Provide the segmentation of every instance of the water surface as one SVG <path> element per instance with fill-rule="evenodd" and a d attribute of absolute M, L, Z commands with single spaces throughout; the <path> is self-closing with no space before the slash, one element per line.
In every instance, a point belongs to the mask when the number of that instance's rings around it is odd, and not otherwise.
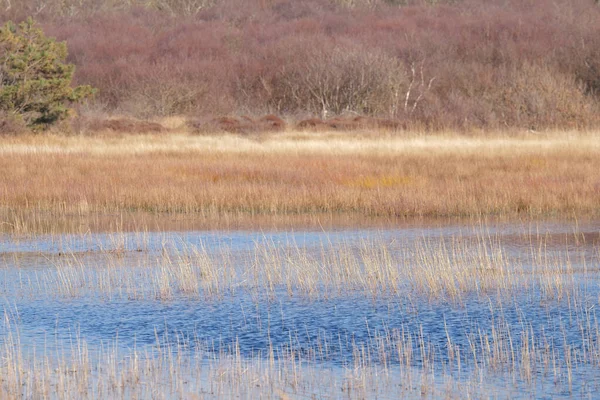
<path fill-rule="evenodd" d="M 409 367 L 427 372 L 436 370 L 461 382 L 477 379 L 476 373 L 486 370 L 486 382 L 479 381 L 493 397 L 592 397 L 600 384 L 598 318 L 600 291 L 598 285 L 600 223 L 575 224 L 553 222 L 536 224 L 502 224 L 479 226 L 400 227 L 393 229 L 266 231 L 208 231 L 89 233 L 84 235 L 42 235 L 30 237 L 0 236 L 0 289 L 6 317 L 0 327 L 0 343 L 11 334 L 19 336 L 19 345 L 26 354 L 34 349 L 51 353 L 70 341 L 83 339 L 93 350 L 111 342 L 124 354 L 133 349 L 155 349 L 160 342 L 185 343 L 186 352 L 200 351 L 209 359 L 235 353 L 245 359 L 270 358 L 282 360 L 292 354 L 335 375 L 352 368 L 367 353 L 369 366 L 393 369 L 402 364 L 401 342 L 415 347 Z M 81 287 L 70 294 L 48 290 L 48 282 L 59 279 L 65 264 L 99 280 L 107 269 L 140 271 L 140 287 L 156 284 L 148 276 L 158 276 L 163 260 L 196 248 L 208 255 L 222 255 L 225 251 L 232 268 L 247 269 L 262 259 L 255 254 L 266 249 L 318 255 L 325 248 L 361 252 L 367 246 L 386 245 L 393 257 L 410 259 L 411 250 L 425 243 L 463 251 L 499 250 L 509 263 L 533 269 L 540 256 L 569 263 L 568 287 L 562 296 L 550 296 L 541 285 L 507 293 L 500 290 L 466 293 L 459 301 L 413 295 L 408 284 L 405 292 L 369 294 L 359 290 L 338 291 L 310 297 L 281 285 L 271 288 L 267 296 L 258 295 L 262 289 L 241 279 L 215 296 L 174 292 L 170 297 L 134 296 L 125 290 L 105 297 L 96 286 Z M 524 363 L 524 348 L 539 346 L 530 376 L 504 369 L 490 372 L 489 357 L 484 362 L 485 344 L 492 340 L 511 344 L 513 363 Z M 540 354 L 551 355 L 553 366 L 544 365 Z M 382 398 L 394 398 L 395 393 L 377 393 Z M 575 367 L 567 354 L 577 354 Z"/>

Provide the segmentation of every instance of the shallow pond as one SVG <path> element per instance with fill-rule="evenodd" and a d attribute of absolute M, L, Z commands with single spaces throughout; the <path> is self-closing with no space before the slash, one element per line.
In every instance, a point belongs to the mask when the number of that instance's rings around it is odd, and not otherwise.
<path fill-rule="evenodd" d="M 284 398 L 308 396 L 394 398 L 398 396 L 461 397 L 465 392 L 475 397 L 512 398 L 593 397 L 600 385 L 599 271 L 600 222 L 576 224 L 553 222 L 536 224 L 501 224 L 478 226 L 401 227 L 390 229 L 267 232 L 233 231 L 146 232 L 22 237 L 0 236 L 0 291 L 6 317 L 0 327 L 0 343 L 6 356 L 17 348 L 21 358 L 69 358 L 84 342 L 95 377 L 102 380 L 101 366 L 106 347 L 126 361 L 132 352 L 144 352 L 144 359 L 154 359 L 162 348 L 189 360 L 178 374 L 188 376 L 173 389 L 167 382 L 155 397 L 189 397 L 190 393 L 216 397 L 265 397 Z M 302 378 L 270 380 L 270 386 L 248 384 L 238 391 L 216 390 L 208 383 L 228 375 L 226 386 L 251 378 L 230 366 L 241 364 L 257 368 L 257 381 L 295 366 L 313 371 L 302 387 Z M 90 383 L 88 397 L 103 397 L 97 383 Z M 135 382 L 118 396 L 136 397 Z M 213 374 L 190 372 L 200 365 L 209 365 Z M 230 358 L 237 360 L 227 368 L 220 363 Z M 36 397 L 33 386 L 21 394 Z M 11 394 L 10 380 L 3 392 Z M 173 380 L 167 373 L 160 379 Z M 59 384 L 50 384 L 58 392 Z"/>

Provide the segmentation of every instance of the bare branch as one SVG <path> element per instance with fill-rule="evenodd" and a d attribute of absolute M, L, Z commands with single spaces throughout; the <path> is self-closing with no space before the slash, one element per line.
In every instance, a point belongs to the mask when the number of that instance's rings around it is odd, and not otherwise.
<path fill-rule="evenodd" d="M 414 63 L 412 63 L 410 68 L 411 72 L 411 78 L 406 93 L 404 105 L 404 111 L 411 115 L 415 112 L 418 106 L 423 99 L 427 92 L 429 92 L 436 78 L 437 77 L 433 77 L 427 81 L 426 80 L 424 70 L 424 66 L 425 60 L 422 60 L 420 64 L 418 72 L 417 71 Z M 411 101 L 411 95 L 413 94 L 413 90 L 418 91 L 415 99 Z"/>

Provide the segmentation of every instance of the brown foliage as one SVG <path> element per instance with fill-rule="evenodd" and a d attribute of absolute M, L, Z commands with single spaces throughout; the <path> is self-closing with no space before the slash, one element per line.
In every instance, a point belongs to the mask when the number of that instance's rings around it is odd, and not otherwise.
<path fill-rule="evenodd" d="M 262 117 L 258 119 L 257 123 L 266 130 L 276 132 L 285 130 L 286 126 L 285 121 L 281 118 L 275 115 L 270 114 Z"/>
<path fill-rule="evenodd" d="M 205 121 L 199 120 L 190 122 L 189 127 L 197 133 L 205 133 L 224 132 L 242 134 L 276 132 L 280 132 L 286 129 L 286 124 L 284 120 L 274 115 L 267 115 L 256 119 L 246 116 L 238 117 L 229 117 L 225 116 Z"/>
<path fill-rule="evenodd" d="M 155 122 L 134 120 L 125 118 L 113 119 L 81 118 L 76 123 L 79 131 L 92 133 L 105 132 L 142 134 L 153 133 L 162 133 L 168 130 L 160 124 Z"/>
<path fill-rule="evenodd" d="M 391 119 L 375 118 L 362 116 L 348 117 L 344 117 L 340 116 L 325 120 L 314 118 L 303 120 L 297 123 L 296 127 L 300 129 L 323 130 L 338 130 L 342 131 L 365 130 L 373 129 L 380 130 L 397 130 L 403 127 L 402 126 L 401 122 L 396 120 Z"/>
<path fill-rule="evenodd" d="M 19 119 L 15 116 L 0 111 L 0 136 L 7 135 L 14 135 L 24 133 L 29 131 L 24 121 Z"/>
<path fill-rule="evenodd" d="M 308 129 L 323 130 L 329 128 L 326 122 L 321 119 L 317 118 L 311 118 L 309 119 L 303 120 L 299 122 L 296 126 L 301 129 Z"/>
<path fill-rule="evenodd" d="M 0 17 L 0 21 L 35 14 L 49 34 L 69 43 L 70 61 L 77 65 L 76 81 L 99 88 L 94 109 L 142 118 L 180 114 L 193 115 L 208 121 L 218 115 L 267 114 L 329 118 L 350 112 L 398 122 L 399 126 L 430 129 L 571 128 L 600 127 L 600 7 L 592 0 L 506 0 L 499 2 L 480 0 L 443 1 L 432 7 L 427 0 L 402 1 L 403 7 L 388 1 L 344 2 L 333 0 L 282 0 L 264 3 L 258 0 L 219 0 L 192 12 L 176 0 L 158 3 L 142 1 L 118 2 L 107 0 L 21 0 Z M 241 121 L 226 129 L 252 130 L 248 123 Z"/>
<path fill-rule="evenodd" d="M 245 119 L 241 119 L 230 117 L 220 117 L 210 121 L 210 124 L 215 126 L 219 130 L 232 133 L 241 133 L 249 127 L 249 123 Z"/>

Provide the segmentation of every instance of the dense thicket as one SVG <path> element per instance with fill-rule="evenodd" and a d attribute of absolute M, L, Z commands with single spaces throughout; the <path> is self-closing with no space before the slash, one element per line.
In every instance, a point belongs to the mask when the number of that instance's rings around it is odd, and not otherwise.
<path fill-rule="evenodd" d="M 348 112 L 396 118 L 408 125 L 434 129 L 483 127 L 488 128 L 518 127 L 531 129 L 600 126 L 600 6 L 593 0 L 458 0 L 453 1 L 399 0 L 0 0 L 6 10 L 0 18 L 18 20 L 34 14 L 49 35 L 68 42 L 69 60 L 77 66 L 75 81 L 99 88 L 93 110 L 142 117 L 182 114 L 199 117 L 229 114 L 332 115 Z"/>

